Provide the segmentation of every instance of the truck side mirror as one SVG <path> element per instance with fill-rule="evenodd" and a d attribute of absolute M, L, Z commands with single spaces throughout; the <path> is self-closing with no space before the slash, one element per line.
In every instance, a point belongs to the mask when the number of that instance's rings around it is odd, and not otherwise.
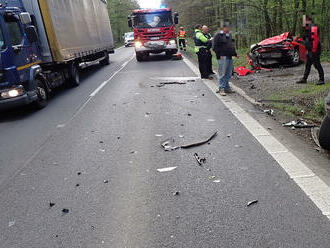
<path fill-rule="evenodd" d="M 179 23 L 179 15 L 176 11 L 174 14 L 174 23 L 177 24 Z"/>
<path fill-rule="evenodd" d="M 133 25 L 132 23 L 132 20 L 130 16 L 128 16 L 128 25 L 131 29 Z"/>
<path fill-rule="evenodd" d="M 28 25 L 25 29 L 25 32 L 28 39 L 30 43 L 33 43 L 38 41 L 38 35 L 35 27 L 31 25 L 29 27 Z"/>
<path fill-rule="evenodd" d="M 19 16 L 22 23 L 23 24 L 30 24 L 32 21 L 30 14 L 27 12 L 21 12 Z"/>

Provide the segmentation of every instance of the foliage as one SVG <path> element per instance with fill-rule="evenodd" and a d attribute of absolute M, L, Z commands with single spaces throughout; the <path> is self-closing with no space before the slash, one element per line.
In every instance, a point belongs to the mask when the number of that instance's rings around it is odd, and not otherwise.
<path fill-rule="evenodd" d="M 135 9 L 139 7 L 139 6 L 136 0 L 108 0 L 108 10 L 110 18 L 115 43 L 118 47 L 118 45 L 123 43 L 123 36 L 125 32 L 129 32 L 130 30 L 127 23 L 127 17 L 131 12 L 132 9 Z"/>
<path fill-rule="evenodd" d="M 321 31 L 321 38 L 323 45 L 326 50 L 330 50 L 330 33 L 329 29 L 330 15 L 330 0 L 235 0 L 163 0 L 164 3 L 180 13 L 180 25 L 185 26 L 187 31 L 192 35 L 194 25 L 198 23 L 208 25 L 213 32 L 218 31 L 224 21 L 229 21 L 233 26 L 233 30 L 236 40 L 237 47 L 247 47 L 265 38 L 285 32 L 289 31 L 296 35 L 300 35 L 303 31 L 301 23 L 301 16 L 304 14 L 311 15 L 315 18 L 315 23 L 319 24 Z"/>

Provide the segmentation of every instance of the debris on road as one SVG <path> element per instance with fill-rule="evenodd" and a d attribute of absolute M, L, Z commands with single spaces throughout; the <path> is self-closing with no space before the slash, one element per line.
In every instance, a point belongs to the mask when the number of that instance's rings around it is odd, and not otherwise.
<path fill-rule="evenodd" d="M 65 214 L 69 213 L 69 209 L 64 208 L 63 207 L 62 212 Z"/>
<path fill-rule="evenodd" d="M 189 113 L 186 115 L 191 116 L 193 115 Z"/>
<path fill-rule="evenodd" d="M 285 127 L 303 128 L 311 128 L 315 127 L 315 125 L 311 125 L 307 123 L 307 122 L 302 119 L 297 119 L 299 120 L 289 122 L 282 125 Z"/>
<path fill-rule="evenodd" d="M 172 194 L 175 196 L 176 196 L 180 194 L 180 193 L 181 192 L 177 191 Z"/>
<path fill-rule="evenodd" d="M 145 115 L 145 117 L 148 117 L 152 114 L 150 112 L 146 112 Z"/>
<path fill-rule="evenodd" d="M 109 180 L 104 180 L 103 183 L 107 184 L 108 182 L 109 184 Z"/>
<path fill-rule="evenodd" d="M 162 137 L 164 135 L 160 134 L 155 134 L 156 137 Z"/>
<path fill-rule="evenodd" d="M 206 158 L 200 158 L 198 154 L 196 153 L 195 152 L 194 156 L 199 165 L 200 166 L 202 166 L 205 162 L 206 164 Z"/>
<path fill-rule="evenodd" d="M 83 173 L 80 172 L 78 172 L 77 175 L 79 176 Z"/>
<path fill-rule="evenodd" d="M 15 221 L 9 221 L 8 226 L 9 227 L 11 227 L 15 225 Z"/>
<path fill-rule="evenodd" d="M 55 203 L 51 202 L 50 201 L 49 206 L 51 208 L 55 206 Z"/>
<path fill-rule="evenodd" d="M 156 170 L 159 172 L 169 172 L 174 170 L 178 167 L 167 167 L 165 168 L 160 168 Z"/>
<path fill-rule="evenodd" d="M 178 149 L 188 149 L 194 147 L 203 145 L 210 142 L 211 140 L 217 136 L 217 130 L 215 133 L 211 135 L 208 139 L 203 141 L 189 144 L 185 145 L 177 146 L 171 146 L 170 144 L 170 140 L 168 140 L 164 142 L 161 144 L 162 148 L 166 151 L 170 151 Z M 174 143 L 174 138 L 173 141 Z"/>
<path fill-rule="evenodd" d="M 103 144 L 105 142 L 103 141 L 99 141 L 100 144 Z"/>
<path fill-rule="evenodd" d="M 274 110 L 272 109 L 267 109 L 263 111 L 265 112 L 263 113 L 267 113 L 265 114 L 272 116 L 274 115 Z"/>
<path fill-rule="evenodd" d="M 81 184 L 76 184 L 76 187 L 79 187 L 80 185 Z"/>
<path fill-rule="evenodd" d="M 248 208 L 250 206 L 258 203 L 258 200 L 254 200 L 247 203 Z"/>
<path fill-rule="evenodd" d="M 130 154 L 137 154 L 139 152 L 135 151 L 131 151 Z"/>
<path fill-rule="evenodd" d="M 233 135 L 231 133 L 226 136 L 229 138 Z"/>
<path fill-rule="evenodd" d="M 162 82 L 156 85 L 158 87 L 162 87 L 166 85 L 183 85 L 187 83 L 185 82 L 178 82 L 175 81 L 171 82 Z"/>
<path fill-rule="evenodd" d="M 214 176 L 210 176 L 209 178 L 210 180 L 214 180 L 216 177 Z"/>
<path fill-rule="evenodd" d="M 216 183 L 220 183 L 220 180 L 215 180 L 212 182 Z"/>

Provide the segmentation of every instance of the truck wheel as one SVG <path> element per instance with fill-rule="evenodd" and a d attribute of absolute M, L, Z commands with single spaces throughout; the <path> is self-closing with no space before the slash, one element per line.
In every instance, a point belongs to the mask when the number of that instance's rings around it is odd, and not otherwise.
<path fill-rule="evenodd" d="M 319 142 L 322 148 L 327 149 L 325 150 L 330 150 L 330 119 L 327 115 L 324 119 L 320 128 L 319 137 Z"/>
<path fill-rule="evenodd" d="M 100 61 L 100 64 L 103 66 L 109 65 L 110 63 L 110 58 L 108 53 L 106 52 L 105 58 L 104 59 Z"/>
<path fill-rule="evenodd" d="M 144 57 L 143 54 L 136 54 L 136 59 L 138 62 L 142 62 Z"/>
<path fill-rule="evenodd" d="M 72 63 L 69 67 L 69 83 L 72 87 L 76 87 L 80 85 L 80 79 L 78 66 L 74 63 Z"/>
<path fill-rule="evenodd" d="M 37 109 L 41 109 L 47 106 L 48 102 L 48 97 L 46 88 L 44 84 L 39 78 L 35 79 L 36 91 L 38 99 L 34 103 L 35 108 Z"/>

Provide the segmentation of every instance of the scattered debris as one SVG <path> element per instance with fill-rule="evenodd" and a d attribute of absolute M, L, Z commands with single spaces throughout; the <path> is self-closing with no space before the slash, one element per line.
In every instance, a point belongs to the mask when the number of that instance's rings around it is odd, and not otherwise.
<path fill-rule="evenodd" d="M 250 89 L 256 89 L 256 87 L 252 82 L 250 85 Z"/>
<path fill-rule="evenodd" d="M 184 135 L 179 135 L 179 138 L 184 138 Z"/>
<path fill-rule="evenodd" d="M 137 154 L 139 152 L 135 151 L 131 151 L 130 154 Z"/>
<path fill-rule="evenodd" d="M 194 147 L 203 145 L 210 142 L 211 140 L 217 136 L 217 132 L 213 133 L 208 139 L 203 141 L 189 144 L 185 145 L 177 146 L 171 146 L 170 144 L 170 140 L 168 140 L 162 143 L 161 145 L 165 151 L 170 151 L 178 149 L 188 149 Z M 174 143 L 174 140 L 173 141 Z"/>
<path fill-rule="evenodd" d="M 145 117 L 147 117 L 151 115 L 151 113 L 150 112 L 146 112 L 145 115 Z"/>
<path fill-rule="evenodd" d="M 239 145 L 235 145 L 235 148 L 241 148 L 243 146 Z"/>
<path fill-rule="evenodd" d="M 101 144 L 105 143 L 103 141 L 99 141 L 100 145 Z"/>
<path fill-rule="evenodd" d="M 69 213 L 69 209 L 64 208 L 63 207 L 62 212 L 65 214 Z"/>
<path fill-rule="evenodd" d="M 103 181 L 105 184 L 109 183 L 109 180 L 105 180 Z"/>
<path fill-rule="evenodd" d="M 156 170 L 159 172 L 169 172 L 174 170 L 178 167 L 165 167 L 167 168 L 162 168 Z"/>
<path fill-rule="evenodd" d="M 121 137 L 119 136 L 117 137 L 118 141 Z"/>
<path fill-rule="evenodd" d="M 207 119 L 208 122 L 214 122 L 216 120 L 212 119 Z"/>
<path fill-rule="evenodd" d="M 311 128 L 315 127 L 315 125 L 311 125 L 306 122 L 302 119 L 298 119 L 297 121 L 293 121 L 283 124 L 284 127 L 288 127 L 301 128 Z"/>
<path fill-rule="evenodd" d="M 80 185 L 81 184 L 76 184 L 76 187 L 79 187 Z"/>
<path fill-rule="evenodd" d="M 233 135 L 231 133 L 226 136 L 229 138 Z"/>
<path fill-rule="evenodd" d="M 80 172 L 78 172 L 77 175 L 79 176 L 83 173 Z"/>
<path fill-rule="evenodd" d="M 186 115 L 191 116 L 193 116 L 189 113 Z"/>
<path fill-rule="evenodd" d="M 198 154 L 196 153 L 195 152 L 194 156 L 199 165 L 202 166 L 202 164 L 206 163 L 206 158 L 200 158 Z"/>
<path fill-rule="evenodd" d="M 50 201 L 49 206 L 51 208 L 55 206 L 55 203 L 51 202 Z"/>
<path fill-rule="evenodd" d="M 258 203 L 258 200 L 254 200 L 247 203 L 248 208 L 250 206 Z"/>
<path fill-rule="evenodd" d="M 175 196 L 176 196 L 180 194 L 180 193 L 181 192 L 177 191 L 172 194 Z"/>
<path fill-rule="evenodd" d="M 212 182 L 216 183 L 220 183 L 222 181 L 218 180 L 215 180 Z"/>
<path fill-rule="evenodd" d="M 160 134 L 155 134 L 156 137 L 162 137 L 164 135 Z"/>
<path fill-rule="evenodd" d="M 272 116 L 274 115 L 274 110 L 272 109 L 267 109 L 263 111 L 265 112 L 263 113 L 267 113 L 265 114 Z"/>
<path fill-rule="evenodd" d="M 8 226 L 9 227 L 13 227 L 11 226 L 15 225 L 15 221 L 9 221 Z"/>
<path fill-rule="evenodd" d="M 212 180 L 216 178 L 215 176 L 210 176 L 209 179 Z"/>
<path fill-rule="evenodd" d="M 105 152 L 105 149 L 99 149 L 100 152 Z"/>
<path fill-rule="evenodd" d="M 156 85 L 158 87 L 162 87 L 166 85 L 173 85 L 177 84 L 178 85 L 183 85 L 187 83 L 185 82 L 178 82 L 174 81 L 172 82 L 162 82 Z"/>

